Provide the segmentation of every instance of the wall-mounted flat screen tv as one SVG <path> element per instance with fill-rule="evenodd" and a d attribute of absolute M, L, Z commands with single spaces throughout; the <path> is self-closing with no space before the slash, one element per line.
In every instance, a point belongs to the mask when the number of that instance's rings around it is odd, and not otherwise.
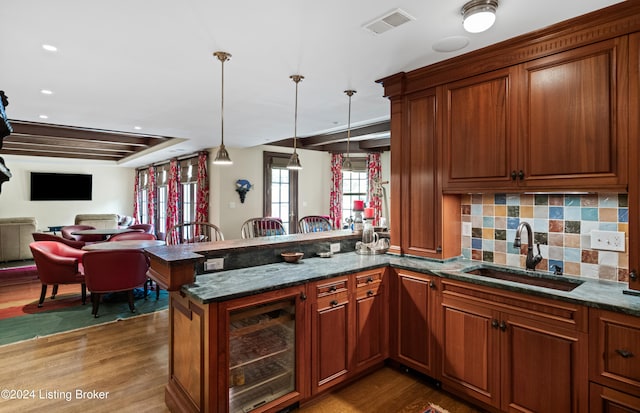
<path fill-rule="evenodd" d="M 92 200 L 92 175 L 87 174 L 54 173 L 42 172 L 31 172 L 30 200 L 35 201 L 53 201 L 88 200 Z"/>

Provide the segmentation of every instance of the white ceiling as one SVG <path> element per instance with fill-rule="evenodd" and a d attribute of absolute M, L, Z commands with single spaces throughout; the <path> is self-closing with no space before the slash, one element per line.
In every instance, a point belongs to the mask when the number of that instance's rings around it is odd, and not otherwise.
<path fill-rule="evenodd" d="M 139 166 L 220 145 L 220 102 L 221 64 L 211 53 L 222 49 L 234 55 L 225 65 L 225 144 L 229 147 L 248 147 L 293 137 L 295 86 L 288 76 L 299 73 L 306 78 L 299 84 L 298 137 L 346 128 L 349 102 L 344 89 L 358 90 L 352 99 L 352 126 L 389 119 L 389 103 L 376 79 L 428 65 L 619 2 L 614 0 L 500 0 L 496 24 L 486 33 L 470 34 L 463 31 L 460 9 L 466 0 L 323 0 L 217 0 L 109 0 L 0 0 L 0 87 L 9 97 L 8 115 L 10 119 L 184 138 L 180 143 L 122 164 L 129 166 Z M 399 7 L 416 19 L 379 36 L 365 30 L 361 26 Z M 470 44 L 459 52 L 434 52 L 433 44 L 451 36 L 465 36 Z M 57 53 L 45 51 L 42 44 L 56 45 Z M 53 90 L 53 95 L 42 95 L 41 89 Z"/>

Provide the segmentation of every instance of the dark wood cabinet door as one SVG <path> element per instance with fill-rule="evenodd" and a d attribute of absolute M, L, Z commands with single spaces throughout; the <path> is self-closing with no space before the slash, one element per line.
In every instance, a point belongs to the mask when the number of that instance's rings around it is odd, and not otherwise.
<path fill-rule="evenodd" d="M 580 413 L 586 411 L 586 387 L 587 375 L 584 366 L 587 358 L 586 337 L 580 342 L 577 333 L 554 327 L 531 318 L 501 312 L 499 324 L 501 347 L 502 410 L 507 411 L 556 411 Z"/>
<path fill-rule="evenodd" d="M 589 413 L 637 413 L 640 409 L 640 398 L 637 394 L 635 395 L 628 394 L 594 383 L 590 383 L 590 400 Z"/>
<path fill-rule="evenodd" d="M 629 59 L 630 63 L 629 82 L 629 100 L 630 104 L 629 111 L 629 154 L 633 154 L 629 160 L 629 176 L 628 195 L 629 217 L 629 251 L 640 251 L 640 161 L 637 156 L 640 152 L 640 32 L 629 36 Z M 629 254 L 629 289 L 634 290 L 640 290 L 640 254 Z"/>
<path fill-rule="evenodd" d="M 518 184 L 525 187 L 544 188 L 610 188 L 625 190 L 627 179 L 627 154 L 628 82 L 627 37 L 621 37 L 535 60 L 519 66 L 522 72 L 519 76 L 519 133 L 518 164 L 524 175 Z"/>
<path fill-rule="evenodd" d="M 311 332 L 312 336 L 311 345 L 312 394 L 318 393 L 336 384 L 345 380 L 350 372 L 351 335 L 350 308 L 351 304 L 349 283 L 347 277 L 336 278 L 315 284 L 316 298 L 312 305 L 312 313 Z"/>
<path fill-rule="evenodd" d="M 435 300 L 437 286 L 435 277 L 402 270 L 398 270 L 395 279 L 394 296 L 391 302 L 393 315 L 394 339 L 392 346 L 393 359 L 409 367 L 428 375 L 435 376 L 435 369 L 436 345 L 435 338 L 436 330 L 434 326 L 437 319 L 433 314 L 437 308 Z"/>
<path fill-rule="evenodd" d="M 440 207 L 437 183 L 436 102 L 435 90 L 408 97 L 406 103 L 407 134 L 403 138 L 403 186 L 402 191 L 403 201 L 401 205 L 403 209 L 402 226 L 402 248 L 405 253 L 424 256 L 437 256 L 440 252 L 441 243 L 438 230 L 440 219 L 439 211 Z"/>
<path fill-rule="evenodd" d="M 389 340 L 388 327 L 388 302 L 386 269 L 375 269 L 354 274 L 355 294 L 355 346 L 353 358 L 354 362 L 354 372 L 362 371 L 378 363 L 382 363 L 388 356 L 388 344 Z"/>
<path fill-rule="evenodd" d="M 514 101 L 511 96 L 514 69 L 507 68 L 444 85 L 444 97 L 445 105 L 443 117 L 443 158 L 445 162 L 443 169 L 443 187 L 445 191 L 477 190 L 481 188 L 491 189 L 497 187 L 503 188 L 517 185 L 510 175 L 517 169 L 514 153 L 516 144 L 512 137 L 514 133 L 514 120 L 511 114 Z"/>
<path fill-rule="evenodd" d="M 500 407 L 500 395 L 499 322 L 499 313 L 487 306 L 479 305 L 471 301 L 450 296 L 442 298 L 442 331 L 441 344 L 442 356 L 441 379 L 444 389 L 461 393 L 496 407 Z"/>

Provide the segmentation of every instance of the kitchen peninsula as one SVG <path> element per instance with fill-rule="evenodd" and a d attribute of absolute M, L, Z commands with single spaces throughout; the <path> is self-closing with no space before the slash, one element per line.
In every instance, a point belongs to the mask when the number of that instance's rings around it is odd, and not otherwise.
<path fill-rule="evenodd" d="M 479 276 L 467 272 L 487 264 L 462 259 L 436 260 L 388 255 L 360 255 L 346 247 L 330 258 L 318 258 L 315 253 L 329 250 L 331 243 L 354 244 L 359 237 L 347 231 L 328 232 L 148 249 L 152 264 L 151 273 L 173 269 L 182 277 L 190 266 L 191 280 L 171 293 L 169 382 L 166 389 L 166 403 L 173 412 L 276 411 L 308 401 L 339 383 L 356 379 L 379 367 L 387 358 L 440 381 L 444 389 L 494 411 L 506 410 L 499 394 L 510 395 L 510 403 L 531 408 L 541 400 L 568 407 L 566 411 L 583 411 L 593 393 L 607 383 L 632 393 L 640 387 L 636 358 L 621 356 L 612 349 L 609 362 L 602 366 L 595 352 L 591 353 L 588 344 L 610 346 L 637 354 L 640 335 L 640 298 L 622 293 L 626 286 L 622 283 L 561 277 L 577 285 L 569 291 Z M 271 262 L 212 273 L 197 275 L 207 257 L 224 255 L 228 258 L 244 254 L 271 258 Z M 503 340 L 498 334 L 512 335 L 509 368 L 494 371 L 499 364 L 493 349 Z M 456 364 L 474 359 L 492 362 L 470 375 L 461 374 Z M 309 251 L 298 264 L 283 263 L 278 254 L 291 249 Z M 513 372 L 512 389 L 499 389 L 500 376 Z M 543 398 L 525 396 L 539 394 L 550 381 L 558 390 Z M 630 335 L 599 338 L 602 328 L 610 334 L 623 328 Z M 550 366 L 532 371 L 530 363 L 546 359 Z M 467 327 L 483 333 L 471 338 L 461 334 Z M 553 278 L 552 274 L 538 271 L 537 278 Z M 467 355 L 453 354 L 461 347 Z M 521 377 L 526 377 L 526 385 L 520 386 Z M 486 384 L 476 381 L 485 376 Z M 598 368 L 615 370 L 599 372 Z"/>

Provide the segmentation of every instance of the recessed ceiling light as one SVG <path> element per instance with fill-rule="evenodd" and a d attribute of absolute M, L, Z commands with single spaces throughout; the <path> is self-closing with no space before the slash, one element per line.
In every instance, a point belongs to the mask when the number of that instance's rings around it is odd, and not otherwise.
<path fill-rule="evenodd" d="M 134 129 L 136 130 L 140 130 L 143 128 L 139 126 L 134 126 Z"/>
<path fill-rule="evenodd" d="M 38 118 L 44 119 L 48 119 L 48 115 L 42 114 L 38 116 L 40 117 Z"/>
<path fill-rule="evenodd" d="M 51 95 L 54 93 L 50 90 L 46 89 L 42 89 L 41 92 L 43 94 L 47 95 Z"/>
<path fill-rule="evenodd" d="M 55 46 L 47 44 L 43 44 L 42 47 L 45 50 L 51 52 L 56 52 L 58 50 Z"/>
<path fill-rule="evenodd" d="M 452 36 L 450 37 L 443 38 L 433 43 L 432 48 L 434 51 L 443 53 L 456 51 L 465 48 L 469 43 L 469 39 L 464 36 Z"/>

